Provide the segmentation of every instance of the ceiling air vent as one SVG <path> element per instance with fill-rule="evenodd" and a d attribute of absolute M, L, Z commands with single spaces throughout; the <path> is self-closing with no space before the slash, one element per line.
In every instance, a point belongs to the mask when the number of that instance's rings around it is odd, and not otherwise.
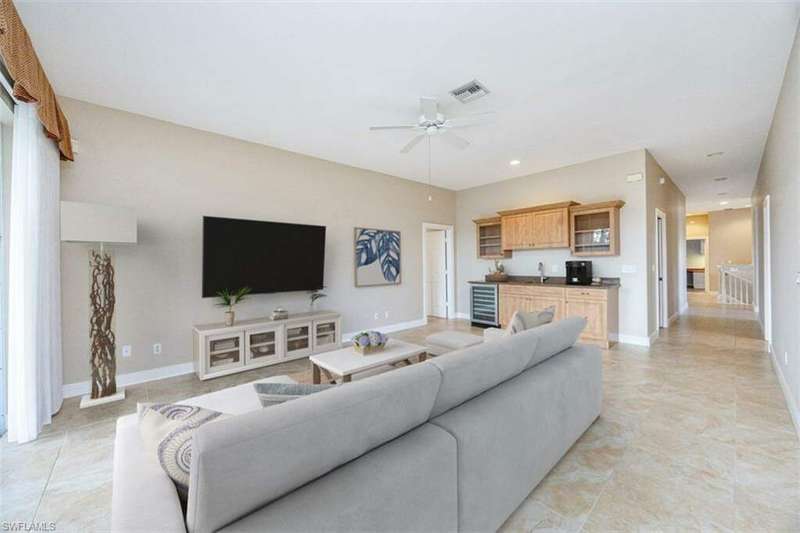
<path fill-rule="evenodd" d="M 490 91 L 477 80 L 472 80 L 472 81 L 457 88 L 449 92 L 451 95 L 462 103 L 468 103 L 487 95 Z"/>

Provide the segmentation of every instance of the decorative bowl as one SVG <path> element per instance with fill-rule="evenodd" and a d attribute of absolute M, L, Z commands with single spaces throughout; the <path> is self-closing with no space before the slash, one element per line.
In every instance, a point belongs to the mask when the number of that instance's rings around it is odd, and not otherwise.
<path fill-rule="evenodd" d="M 366 355 L 382 351 L 383 350 L 388 340 L 387 336 L 377 331 L 363 331 L 353 335 L 353 347 L 356 352 L 363 355 Z"/>

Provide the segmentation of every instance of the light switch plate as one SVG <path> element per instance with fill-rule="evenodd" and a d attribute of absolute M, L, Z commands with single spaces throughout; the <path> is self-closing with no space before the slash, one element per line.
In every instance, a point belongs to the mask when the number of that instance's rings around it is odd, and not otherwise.
<path fill-rule="evenodd" d="M 643 173 L 633 173 L 635 174 L 630 174 L 626 176 L 626 181 L 630 183 L 632 183 L 642 181 L 643 177 Z"/>
<path fill-rule="evenodd" d="M 131 345 L 123 345 L 122 348 L 122 357 L 130 357 L 132 353 L 132 349 Z"/>

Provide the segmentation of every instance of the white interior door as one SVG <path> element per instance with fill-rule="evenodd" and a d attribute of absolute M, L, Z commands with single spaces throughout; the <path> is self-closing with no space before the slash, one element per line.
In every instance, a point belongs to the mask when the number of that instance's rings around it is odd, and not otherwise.
<path fill-rule="evenodd" d="M 666 215 L 661 211 L 656 209 L 656 290 L 657 312 L 657 323 L 659 327 L 668 327 L 669 318 L 668 313 L 667 288 L 667 267 L 666 224 Z"/>
<path fill-rule="evenodd" d="M 427 262 L 426 269 L 426 291 L 428 315 L 447 319 L 447 281 L 446 277 L 447 267 L 446 238 L 446 232 L 442 230 L 435 230 L 426 232 L 426 258 Z"/>
<path fill-rule="evenodd" d="M 770 202 L 770 196 L 768 195 L 764 198 L 763 207 L 763 280 L 764 278 L 763 289 L 764 321 L 764 332 L 765 338 L 771 351 L 772 332 L 771 281 L 771 225 Z"/>

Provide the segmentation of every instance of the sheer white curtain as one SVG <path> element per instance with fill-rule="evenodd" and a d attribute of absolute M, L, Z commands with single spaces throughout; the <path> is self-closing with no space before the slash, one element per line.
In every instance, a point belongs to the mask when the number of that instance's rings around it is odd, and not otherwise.
<path fill-rule="evenodd" d="M 61 304 L 60 291 L 60 166 L 58 149 L 55 142 L 46 136 L 36 114 L 36 104 L 21 103 L 15 107 L 13 135 L 9 228 L 8 365 L 8 437 L 10 442 L 26 442 L 36 438 L 44 425 L 50 423 L 52 414 L 59 410 L 62 402 Z"/>

